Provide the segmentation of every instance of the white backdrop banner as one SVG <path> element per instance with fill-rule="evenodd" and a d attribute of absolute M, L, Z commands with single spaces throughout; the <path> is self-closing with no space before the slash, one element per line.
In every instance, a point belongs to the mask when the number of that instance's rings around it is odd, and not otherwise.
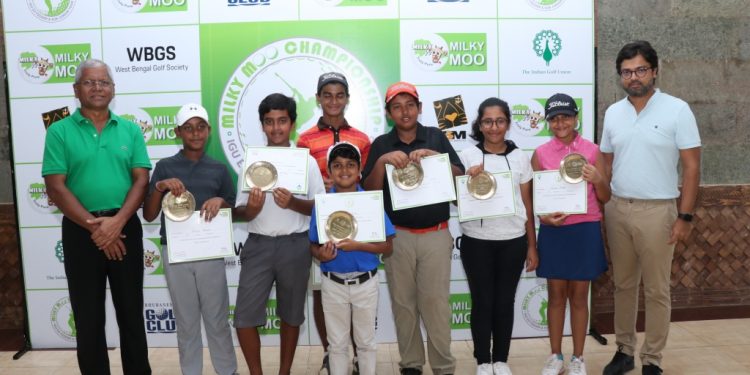
<path fill-rule="evenodd" d="M 350 81 L 351 100 L 346 115 L 350 123 L 374 138 L 392 129 L 384 114 L 383 95 L 388 85 L 404 79 L 418 86 L 423 104 L 421 123 L 441 128 L 458 151 L 475 143 L 469 137 L 479 103 L 489 96 L 498 96 L 511 104 L 512 124 L 507 136 L 528 153 L 551 138 L 543 114 L 544 100 L 554 93 L 565 92 L 575 98 L 581 111 L 578 129 L 585 138 L 594 138 L 594 40 L 593 1 L 553 0 L 51 0 L 2 0 L 18 212 L 32 346 L 38 348 L 75 347 L 75 334 L 64 274 L 59 210 L 48 200 L 41 170 L 45 130 L 43 114 L 63 107 L 72 113 L 78 105 L 71 90 L 77 65 L 86 58 L 101 58 L 111 66 L 117 91 L 111 109 L 141 126 L 152 162 L 174 154 L 181 147 L 174 134 L 176 110 L 186 102 L 201 102 L 208 110 L 213 129 L 206 152 L 216 159 L 226 162 L 233 174 L 239 171 L 245 147 L 266 144 L 257 116 L 257 103 L 268 94 L 277 91 L 296 98 L 299 114 L 293 137 L 314 125 L 321 112 L 315 102 L 317 76 L 326 71 L 341 71 Z M 150 346 L 175 346 L 176 323 L 164 277 L 158 224 L 144 222 L 145 320 Z M 545 336 L 547 297 L 545 281 L 525 272 L 517 291 L 513 337 Z M 450 285 L 453 339 L 470 339 L 471 301 L 459 254 L 461 236 L 455 213 L 449 225 L 455 241 Z M 380 342 L 395 342 L 395 332 L 385 275 L 382 271 L 377 338 Z M 272 291 L 261 343 L 275 346 L 279 343 L 275 295 Z M 237 256 L 225 259 L 232 308 L 228 320 L 232 321 L 240 264 Z M 299 343 L 317 345 L 320 341 L 310 318 L 304 324 Z M 108 300 L 108 345 L 117 346 L 119 341 L 111 304 Z M 239 255 L 246 237 L 246 223 L 235 224 L 235 252 Z M 311 295 L 307 312 L 311 316 Z"/>

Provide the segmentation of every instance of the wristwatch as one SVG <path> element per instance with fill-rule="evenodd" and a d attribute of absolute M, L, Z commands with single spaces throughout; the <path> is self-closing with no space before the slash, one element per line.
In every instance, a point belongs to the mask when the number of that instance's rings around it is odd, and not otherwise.
<path fill-rule="evenodd" d="M 682 220 L 686 222 L 690 222 L 693 220 L 693 216 L 692 214 L 684 213 L 678 213 L 677 218 Z"/>

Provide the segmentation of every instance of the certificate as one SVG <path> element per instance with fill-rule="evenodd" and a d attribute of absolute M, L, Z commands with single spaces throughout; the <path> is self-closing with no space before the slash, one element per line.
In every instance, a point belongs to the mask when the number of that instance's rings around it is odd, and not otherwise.
<path fill-rule="evenodd" d="M 305 148 L 283 147 L 247 147 L 242 169 L 243 173 L 239 178 L 242 183 L 242 191 L 249 191 L 252 187 L 245 176 L 248 169 L 253 163 L 260 162 L 270 163 L 278 173 L 277 179 L 273 187 L 283 187 L 295 194 L 307 194 L 307 185 L 309 154 L 309 150 Z"/>
<path fill-rule="evenodd" d="M 404 190 L 396 186 L 392 178 L 395 167 L 389 164 L 385 165 L 387 178 L 390 192 L 392 206 L 394 210 L 398 210 L 444 202 L 455 201 L 456 195 L 450 161 L 448 153 L 424 157 L 420 162 L 424 175 L 422 182 L 419 186 L 411 190 Z"/>
<path fill-rule="evenodd" d="M 459 221 L 462 222 L 486 218 L 498 217 L 514 215 L 516 213 L 515 200 L 515 191 L 513 187 L 512 171 L 505 171 L 507 172 L 491 173 L 495 177 L 496 185 L 496 189 L 494 195 L 489 198 L 480 200 L 474 197 L 469 191 L 467 184 L 470 176 L 456 176 L 456 184 L 458 200 L 458 211 Z"/>
<path fill-rule="evenodd" d="M 560 212 L 568 214 L 579 214 L 587 212 L 587 187 L 588 183 L 578 183 L 574 184 L 566 182 L 561 176 L 558 170 L 544 171 L 534 172 L 533 191 L 534 211 L 536 215 L 544 215 L 556 212 Z"/>
<path fill-rule="evenodd" d="M 177 263 L 234 256 L 234 249 L 231 208 L 223 208 L 210 222 L 206 222 L 200 215 L 200 211 L 195 211 L 187 220 L 178 222 L 165 218 L 168 257 L 170 263 Z"/>
<path fill-rule="evenodd" d="M 319 241 L 321 244 L 327 242 L 330 238 L 326 230 L 331 215 L 343 212 L 353 216 L 356 229 L 354 240 L 361 242 L 381 242 L 386 241 L 382 190 L 374 191 L 344 193 L 322 194 L 316 194 L 315 201 L 316 221 Z"/>

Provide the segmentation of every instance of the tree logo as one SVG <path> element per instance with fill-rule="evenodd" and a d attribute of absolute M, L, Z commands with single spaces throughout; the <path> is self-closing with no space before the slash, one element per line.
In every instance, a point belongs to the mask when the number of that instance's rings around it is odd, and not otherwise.
<path fill-rule="evenodd" d="M 257 105 L 268 93 L 268 87 L 276 87 L 285 95 L 293 97 L 297 104 L 298 115 L 295 126 L 289 136 L 295 142 L 300 134 L 316 124 L 321 112 L 316 104 L 315 89 L 318 76 L 324 73 L 334 71 L 343 73 L 349 80 L 350 101 L 346 113 L 348 122 L 373 138 L 384 132 L 386 125 L 381 95 L 375 79 L 364 64 L 352 53 L 340 46 L 324 40 L 307 38 L 291 38 L 277 41 L 259 48 L 242 61 L 228 79 L 218 106 L 218 119 L 216 124 L 225 156 L 236 172 L 241 169 L 246 146 L 266 146 L 266 140 L 258 119 Z"/>
<path fill-rule="evenodd" d="M 62 240 L 58 240 L 55 246 L 55 256 L 58 260 L 60 263 L 64 263 L 64 257 L 63 244 Z"/>
<path fill-rule="evenodd" d="M 76 329 L 74 317 L 69 297 L 66 296 L 58 300 L 53 306 L 50 313 L 50 322 L 55 332 L 62 338 L 67 341 L 72 342 L 76 342 Z"/>
<path fill-rule="evenodd" d="M 537 10 L 544 11 L 551 11 L 556 9 L 560 7 L 566 0 L 527 0 L 527 3 L 532 7 Z"/>
<path fill-rule="evenodd" d="M 527 293 L 522 302 L 522 315 L 527 324 L 531 327 L 541 331 L 547 331 L 547 308 L 548 304 L 547 295 L 547 283 L 536 286 Z"/>
<path fill-rule="evenodd" d="M 72 12 L 76 0 L 26 0 L 28 8 L 35 17 L 45 22 L 52 23 L 58 22 L 66 18 Z"/>
<path fill-rule="evenodd" d="M 551 60 L 559 55 L 562 47 L 562 42 L 558 34 L 551 30 L 543 30 L 536 34 L 533 40 L 533 48 L 536 55 L 543 58 L 547 66 L 549 66 Z"/>

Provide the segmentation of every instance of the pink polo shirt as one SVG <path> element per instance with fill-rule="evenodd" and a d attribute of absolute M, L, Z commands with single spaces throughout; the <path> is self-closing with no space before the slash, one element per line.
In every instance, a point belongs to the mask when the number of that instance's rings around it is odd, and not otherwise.
<path fill-rule="evenodd" d="M 581 154 L 587 159 L 590 164 L 595 164 L 599 149 L 597 145 L 581 137 L 579 133 L 570 144 L 565 144 L 558 139 L 553 137 L 550 141 L 540 146 L 536 150 L 536 157 L 542 170 L 559 170 L 560 162 L 568 153 L 577 153 Z M 594 187 L 592 183 L 587 182 L 587 213 L 583 214 L 572 214 L 565 219 L 564 225 L 575 224 L 585 222 L 595 222 L 601 220 L 602 215 Z"/>

